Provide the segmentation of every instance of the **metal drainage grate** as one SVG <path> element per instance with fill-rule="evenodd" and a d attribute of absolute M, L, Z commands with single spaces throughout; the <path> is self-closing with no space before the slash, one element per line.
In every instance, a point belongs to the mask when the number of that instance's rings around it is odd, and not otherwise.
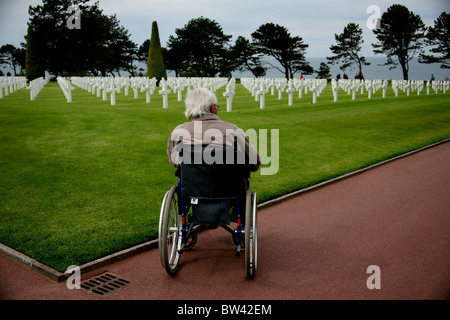
<path fill-rule="evenodd" d="M 82 283 L 81 286 L 84 290 L 91 292 L 98 295 L 105 295 L 116 290 L 123 288 L 131 284 L 131 282 L 110 273 L 105 273 L 100 275 L 99 275 L 92 279 L 87 280 Z"/>

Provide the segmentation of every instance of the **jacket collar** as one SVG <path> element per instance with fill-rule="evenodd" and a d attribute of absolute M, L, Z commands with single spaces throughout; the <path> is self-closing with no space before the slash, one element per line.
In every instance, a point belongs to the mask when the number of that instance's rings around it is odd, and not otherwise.
<path fill-rule="evenodd" d="M 208 121 L 212 120 L 221 121 L 221 119 L 216 115 L 212 113 L 205 113 L 207 114 L 203 114 L 200 116 L 192 119 L 192 121 Z"/>

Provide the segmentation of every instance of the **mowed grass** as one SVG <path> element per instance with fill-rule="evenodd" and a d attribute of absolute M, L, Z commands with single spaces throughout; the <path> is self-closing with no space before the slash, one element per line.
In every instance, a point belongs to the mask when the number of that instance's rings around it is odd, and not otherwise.
<path fill-rule="evenodd" d="M 163 109 L 161 96 L 155 91 L 150 104 L 145 103 L 144 92 L 135 100 L 131 89 L 129 96 L 117 95 L 116 107 L 77 86 L 73 93 L 73 103 L 67 103 L 57 83 L 49 82 L 34 101 L 29 101 L 29 90 L 22 89 L 0 100 L 0 242 L 12 247 L 60 271 L 65 271 L 69 265 L 79 265 L 157 237 L 160 206 L 164 194 L 176 181 L 173 168 L 168 162 L 166 152 L 167 138 L 174 127 L 184 121 L 184 102 L 178 102 L 176 94 L 169 94 L 169 109 Z M 260 111 L 259 104 L 243 86 L 238 83 L 232 112 L 226 112 L 226 99 L 223 95 L 224 87 L 216 92 L 220 107 L 219 116 L 224 120 L 234 123 L 244 129 L 267 130 L 269 144 L 275 129 L 279 131 L 279 156 L 268 151 L 266 168 L 273 167 L 278 160 L 279 171 L 273 175 L 252 174 L 251 183 L 261 202 L 373 164 L 406 152 L 450 137 L 450 95 L 441 93 L 426 95 L 426 89 L 418 96 L 413 92 L 408 98 L 404 92 L 395 98 L 391 89 L 383 100 L 380 90 L 369 100 L 366 95 L 357 94 L 355 102 L 344 91 L 339 91 L 339 101 L 334 104 L 330 84 L 313 105 L 311 92 L 300 99 L 295 92 L 294 106 L 289 107 L 287 93 L 279 101 L 277 95 L 266 94 L 266 108 Z"/>

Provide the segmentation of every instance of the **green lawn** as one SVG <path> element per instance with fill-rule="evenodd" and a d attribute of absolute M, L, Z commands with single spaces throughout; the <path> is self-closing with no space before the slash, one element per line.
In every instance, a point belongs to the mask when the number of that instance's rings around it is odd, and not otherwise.
<path fill-rule="evenodd" d="M 0 100 L 0 242 L 12 247 L 60 271 L 64 271 L 70 265 L 79 265 L 131 246 L 156 238 L 161 201 L 164 194 L 176 181 L 174 170 L 168 162 L 166 154 L 167 137 L 175 126 L 184 121 L 184 102 L 178 102 L 175 94 L 169 95 L 169 109 L 163 109 L 161 95 L 154 93 L 150 104 L 146 104 L 144 92 L 136 101 L 130 89 L 130 96 L 117 95 L 117 106 L 77 87 L 73 92 L 73 103 L 67 103 L 57 83 L 49 82 L 34 101 L 29 101 L 29 90 L 22 89 Z M 253 174 L 251 182 L 261 202 L 320 182 L 450 137 L 450 93 L 412 95 L 408 97 L 402 92 L 396 98 L 390 88 L 386 99 L 381 98 L 381 89 L 370 100 L 358 94 L 355 102 L 341 90 L 338 103 L 333 103 L 330 84 L 313 105 L 311 92 L 299 99 L 296 92 L 293 107 L 289 107 L 286 92 L 280 102 L 275 95 L 266 94 L 266 108 L 260 111 L 259 104 L 243 86 L 238 83 L 231 114 L 226 112 L 226 101 L 222 94 L 224 87 L 217 92 L 220 107 L 219 115 L 223 120 L 235 123 L 243 129 L 267 129 L 269 137 L 271 129 L 279 129 L 279 172 L 274 175 Z"/>

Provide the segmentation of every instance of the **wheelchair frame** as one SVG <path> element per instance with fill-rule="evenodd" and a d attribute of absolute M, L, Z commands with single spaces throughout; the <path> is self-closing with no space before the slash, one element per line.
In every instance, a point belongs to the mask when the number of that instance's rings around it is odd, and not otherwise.
<path fill-rule="evenodd" d="M 165 195 L 161 207 L 159 225 L 158 241 L 161 264 L 169 275 L 173 276 L 178 270 L 181 256 L 183 252 L 192 248 L 197 241 L 197 231 L 201 224 L 195 224 L 194 222 L 191 202 L 190 198 L 181 196 L 181 177 L 179 177 L 177 186 L 173 186 Z M 233 241 L 237 244 L 236 256 L 239 256 L 244 242 L 245 258 L 245 269 L 248 279 L 253 278 L 257 268 L 257 194 L 253 192 L 252 188 L 248 186 L 244 196 L 237 199 L 237 229 L 233 230 L 227 225 L 220 226 L 232 234 Z M 245 201 L 245 219 L 243 222 L 240 201 Z"/>

